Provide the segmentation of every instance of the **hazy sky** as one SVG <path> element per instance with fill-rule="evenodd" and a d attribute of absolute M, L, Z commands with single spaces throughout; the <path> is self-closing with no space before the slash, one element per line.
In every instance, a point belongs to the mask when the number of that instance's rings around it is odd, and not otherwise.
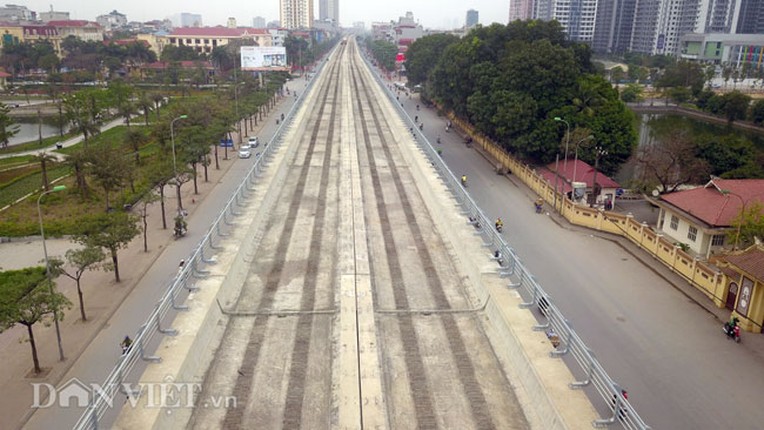
<path fill-rule="evenodd" d="M 254 16 L 264 16 L 267 21 L 278 20 L 279 0 L 216 0 L 212 1 L 190 0 L 130 0 L 125 3 L 113 0 L 46 0 L 10 1 L 10 3 L 23 5 L 36 12 L 49 11 L 51 3 L 55 11 L 70 12 L 71 19 L 81 19 L 94 20 L 96 16 L 108 13 L 115 9 L 119 12 L 125 14 L 130 21 L 145 21 L 164 18 L 183 12 L 202 14 L 204 26 L 225 25 L 227 17 L 236 17 L 238 26 L 250 26 Z M 426 28 L 455 28 L 464 24 L 467 9 L 478 10 L 480 23 L 485 25 L 495 22 L 506 23 L 508 19 L 509 0 L 340 0 L 340 21 L 343 26 L 349 26 L 356 21 L 365 21 L 368 28 L 370 22 L 396 20 L 407 11 L 413 12 L 415 18 Z M 318 0 L 315 0 L 314 14 L 318 19 Z"/>

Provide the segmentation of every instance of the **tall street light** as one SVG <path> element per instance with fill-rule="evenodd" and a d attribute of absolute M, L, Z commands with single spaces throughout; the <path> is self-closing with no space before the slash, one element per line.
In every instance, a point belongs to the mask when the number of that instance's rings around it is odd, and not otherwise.
<path fill-rule="evenodd" d="M 560 117 L 554 117 L 554 120 L 560 122 L 564 122 L 566 125 L 566 141 L 564 159 L 564 171 L 567 172 L 567 163 L 568 151 L 570 136 L 570 126 L 569 122 L 564 119 Z"/>
<path fill-rule="evenodd" d="M 575 154 L 574 159 L 574 166 L 573 173 L 572 182 L 576 182 L 577 165 L 578 157 L 577 151 L 579 146 L 580 145 L 585 142 L 585 141 L 594 139 L 594 135 L 590 135 L 580 140 L 575 144 L 574 149 Z"/>
<path fill-rule="evenodd" d="M 595 147 L 595 163 L 593 179 L 592 188 L 592 195 L 591 200 L 590 207 L 594 207 L 597 202 L 597 198 L 599 195 L 599 190 L 596 182 L 598 170 L 599 162 L 600 158 L 604 156 L 608 155 L 608 151 L 599 146 Z"/>
<path fill-rule="evenodd" d="M 37 204 L 39 224 L 43 245 L 44 257 L 46 269 L 46 273 L 49 284 L 50 293 L 54 295 L 54 291 L 50 266 L 47 251 L 43 225 L 42 214 L 40 204 L 42 197 L 50 193 L 62 191 L 66 189 L 66 185 L 58 185 L 49 190 L 44 192 L 38 197 Z M 53 313 L 58 346 L 60 358 L 60 361 L 64 361 L 65 358 L 63 350 L 57 309 L 54 307 Z"/>

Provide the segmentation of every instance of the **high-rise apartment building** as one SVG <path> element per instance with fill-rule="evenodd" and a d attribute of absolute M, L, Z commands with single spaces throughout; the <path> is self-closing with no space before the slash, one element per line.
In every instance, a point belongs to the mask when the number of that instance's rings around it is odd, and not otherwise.
<path fill-rule="evenodd" d="M 280 23 L 284 28 L 289 29 L 311 28 L 314 19 L 313 8 L 313 0 L 280 0 Z"/>
<path fill-rule="evenodd" d="M 477 25 L 479 21 L 479 14 L 477 10 L 471 9 L 467 11 L 466 15 L 465 28 L 469 28 L 473 27 Z"/>
<path fill-rule="evenodd" d="M 264 17 L 258 16 L 253 18 L 253 27 L 256 28 L 265 28 L 266 26 L 266 21 Z"/>
<path fill-rule="evenodd" d="M 557 20 L 562 26 L 572 41 L 589 43 L 593 41 L 597 8 L 597 0 L 535 0 L 533 7 L 533 18 L 543 20 Z"/>
<path fill-rule="evenodd" d="M 764 34 L 764 1 L 760 0 L 741 0 L 737 15 L 738 17 L 736 21 L 735 33 L 742 34 Z"/>
<path fill-rule="evenodd" d="M 324 21 L 330 21 L 335 24 L 339 25 L 339 0 L 319 0 L 319 20 Z"/>
<path fill-rule="evenodd" d="M 635 9 L 637 0 L 599 0 L 596 13 L 596 18 L 594 36 L 592 44 L 592 48 L 595 52 L 606 53 L 622 53 L 628 51 L 631 40 Z"/>
<path fill-rule="evenodd" d="M 534 0 L 510 0 L 509 9 L 509 22 L 517 20 L 527 20 L 533 18 Z"/>

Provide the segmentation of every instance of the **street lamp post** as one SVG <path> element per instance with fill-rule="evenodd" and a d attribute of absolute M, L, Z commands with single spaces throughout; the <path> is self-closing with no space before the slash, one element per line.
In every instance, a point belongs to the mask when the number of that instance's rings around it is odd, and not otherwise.
<path fill-rule="evenodd" d="M 44 258 L 46 269 L 46 274 L 49 284 L 50 294 L 54 293 L 52 278 L 47 251 L 40 203 L 43 196 L 50 193 L 62 191 L 66 189 L 66 185 L 58 185 L 47 191 L 45 191 L 38 197 L 37 204 L 39 224 L 43 244 Z M 57 309 L 54 307 L 53 314 L 58 346 L 60 358 L 60 361 L 64 361 L 65 358 L 63 350 Z"/>
<path fill-rule="evenodd" d="M 572 182 L 576 182 L 577 164 L 578 159 L 577 150 L 579 145 L 588 140 L 592 140 L 595 136 L 589 135 L 575 144 L 574 151 L 575 155 L 574 156 L 574 166 L 573 173 Z"/>
<path fill-rule="evenodd" d="M 554 120 L 560 122 L 564 122 L 566 125 L 566 141 L 564 159 L 564 171 L 567 172 L 567 161 L 569 144 L 570 136 L 570 126 L 569 122 L 564 119 L 560 117 L 554 117 Z"/>
<path fill-rule="evenodd" d="M 592 188 L 592 196 L 591 200 L 590 207 L 594 207 L 597 198 L 599 194 L 599 190 L 597 189 L 597 185 L 596 181 L 597 177 L 599 162 L 600 158 L 608 154 L 608 151 L 599 146 L 595 147 L 595 163 L 593 179 Z"/>

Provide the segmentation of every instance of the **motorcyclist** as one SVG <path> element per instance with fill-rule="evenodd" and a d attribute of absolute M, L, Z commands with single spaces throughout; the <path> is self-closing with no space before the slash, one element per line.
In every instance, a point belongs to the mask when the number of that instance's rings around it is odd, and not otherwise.
<path fill-rule="evenodd" d="M 495 226 L 497 230 L 497 231 L 501 231 L 503 227 L 503 222 L 501 218 L 497 218 L 496 223 L 495 221 Z"/>
<path fill-rule="evenodd" d="M 441 143 L 441 139 L 440 135 L 438 135 L 436 141 L 439 145 Z"/>
<path fill-rule="evenodd" d="M 420 109 L 420 107 L 418 103 L 416 106 L 416 110 L 419 111 Z"/>
<path fill-rule="evenodd" d="M 467 177 L 466 175 L 462 175 L 461 178 L 461 182 L 463 186 L 466 186 L 467 182 Z"/>
<path fill-rule="evenodd" d="M 415 123 L 418 123 L 418 115 L 415 115 Z"/>
<path fill-rule="evenodd" d="M 130 337 L 126 335 L 122 342 L 120 344 L 122 351 L 123 354 L 127 353 L 129 350 L 133 342 L 130 338 Z"/>

